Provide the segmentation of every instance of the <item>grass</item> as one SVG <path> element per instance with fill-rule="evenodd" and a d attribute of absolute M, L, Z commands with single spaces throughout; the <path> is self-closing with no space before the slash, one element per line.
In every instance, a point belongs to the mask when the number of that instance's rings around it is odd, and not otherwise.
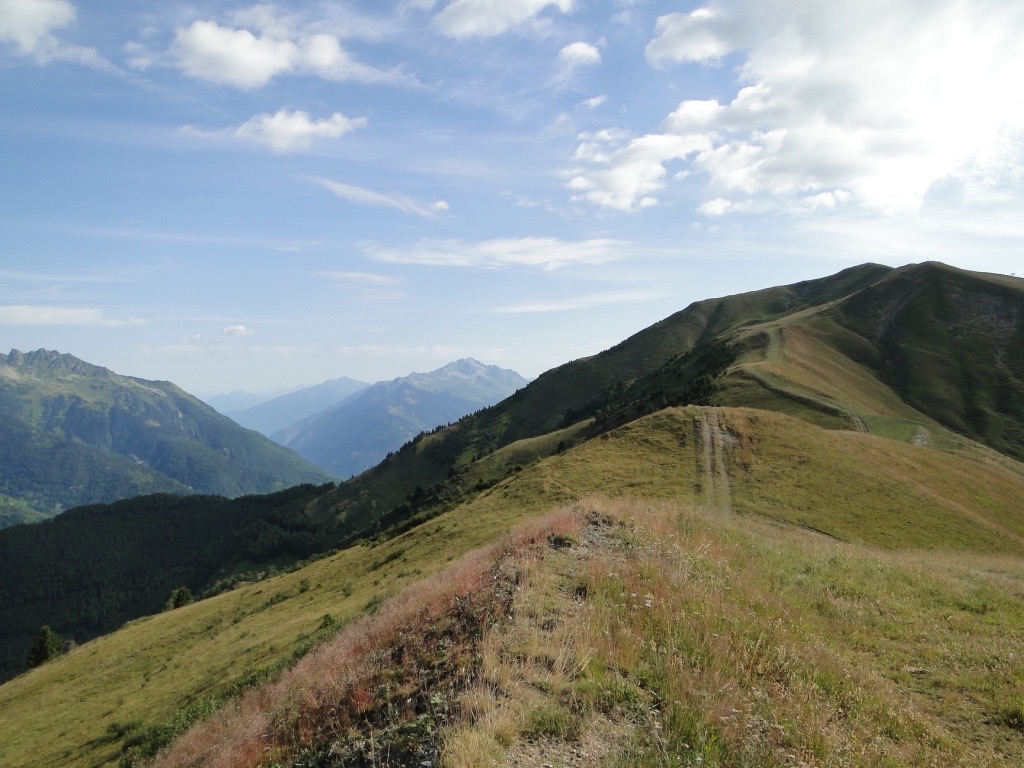
<path fill-rule="evenodd" d="M 431 577 L 466 551 L 497 541 L 528 519 L 544 517 L 554 506 L 575 504 L 594 494 L 686 507 L 701 505 L 712 482 L 731 499 L 731 516 L 716 510 L 717 523 L 754 526 L 767 519 L 777 529 L 820 542 L 819 536 L 794 532 L 784 522 L 876 548 L 935 552 L 914 557 L 975 563 L 982 552 L 1001 553 L 1008 563 L 1024 554 L 1018 510 L 1022 475 L 1018 464 L 985 456 L 963 457 L 866 435 L 822 430 L 782 415 L 742 409 L 681 408 L 662 411 L 557 455 L 525 465 L 464 504 L 391 540 L 347 550 L 296 571 L 136 622 L 0 687 L 0 765 L 18 768 L 33 766 L 102 766 L 117 762 L 123 742 L 143 728 L 171 721 L 182 707 L 229 692 L 235 683 L 291 657 L 301 639 L 317 631 L 326 613 L 343 626 L 372 612 L 374 619 L 387 611 L 388 599 L 410 584 Z M 547 739 L 587 733 L 589 716 L 607 717 L 611 731 L 674 698 L 655 693 L 644 677 L 658 670 L 619 675 L 620 661 L 544 648 L 530 669 L 558 675 L 535 703 L 494 717 L 494 736 L 470 735 L 484 752 L 522 742 L 522 732 Z M 771 614 L 814 628 L 823 618 L 837 623 L 860 588 L 870 590 L 874 573 L 861 564 L 844 575 L 844 545 L 834 545 L 843 556 L 825 569 L 808 555 L 795 570 L 784 566 L 789 554 L 761 570 L 791 574 L 792 584 L 776 583 L 774 591 L 793 590 L 792 606 Z M 594 595 L 659 595 L 657 568 L 632 576 L 628 591 L 619 566 L 617 588 L 573 567 L 553 580 L 549 610 L 534 609 L 541 631 L 574 643 L 582 636 L 565 607 L 596 605 Z M 1007 583 L 1016 590 L 1019 574 L 1005 573 L 1000 560 L 993 560 L 995 577 L 979 570 L 977 590 L 962 589 L 963 611 L 949 600 L 935 611 L 957 617 L 964 633 L 1000 625 Z M 1016 723 L 1021 693 L 1005 690 L 989 675 L 991 719 Z M 546 562 L 569 561 L 588 545 L 570 530 L 557 547 L 547 547 Z M 690 558 L 691 573 L 720 584 L 730 576 L 712 556 Z M 709 744 L 722 738 L 722 722 L 691 721 L 692 739 L 706 732 Z M 856 635 L 866 650 L 872 633 L 833 623 L 814 632 Z M 718 461 L 709 461 L 701 432 L 705 422 L 713 426 Z M 692 716 L 659 710 L 658 720 L 644 720 L 649 729 Z M 801 603 L 799 578 L 808 579 L 816 599 Z M 901 609 L 891 627 L 915 626 L 910 611 Z M 760 616 L 759 601 L 775 593 L 746 597 L 747 611 Z M 834 672 L 824 672 L 818 682 L 848 690 Z M 623 616 L 648 614 L 632 603 L 618 607 Z M 909 641 L 903 636 L 886 653 L 897 654 Z M 934 569 L 913 588 L 926 592 Z M 928 626 L 916 646 L 926 655 Z M 715 540 L 733 542 L 727 528 Z"/>
<path fill-rule="evenodd" d="M 945 558 L 888 552 L 831 542 L 814 535 L 752 521 L 710 522 L 695 509 L 589 499 L 585 509 L 629 524 L 607 528 L 606 544 L 549 554 L 524 583 L 514 608 L 515 621 L 489 636 L 480 680 L 465 693 L 461 718 L 444 733 L 446 767 L 516 763 L 535 739 L 545 740 L 544 755 L 558 755 L 586 743 L 608 765 L 780 766 L 785 765 L 1017 765 L 1024 755 L 1017 708 L 1024 676 L 1014 661 L 1024 633 L 1024 569 L 1021 560 L 964 556 L 952 570 Z M 555 611 L 565 622 L 554 628 L 542 618 Z"/>

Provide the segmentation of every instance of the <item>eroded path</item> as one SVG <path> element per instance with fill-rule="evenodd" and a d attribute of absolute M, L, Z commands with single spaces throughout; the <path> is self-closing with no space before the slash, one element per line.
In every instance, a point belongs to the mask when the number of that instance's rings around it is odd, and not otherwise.
<path fill-rule="evenodd" d="M 709 509 L 721 513 L 732 514 L 731 491 L 726 456 L 726 446 L 735 439 L 725 428 L 722 411 L 716 408 L 702 409 L 699 420 L 699 435 L 703 467 L 703 482 L 705 503 Z"/>

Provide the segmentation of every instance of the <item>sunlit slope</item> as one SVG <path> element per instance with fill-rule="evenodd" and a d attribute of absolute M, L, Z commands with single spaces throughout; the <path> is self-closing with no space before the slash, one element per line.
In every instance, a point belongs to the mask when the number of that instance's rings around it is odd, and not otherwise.
<path fill-rule="evenodd" d="M 671 408 L 624 426 L 564 454 L 547 459 L 482 494 L 465 507 L 484 511 L 510 505 L 521 507 L 569 501 L 591 492 L 702 503 L 712 513 L 739 515 L 757 515 L 814 529 L 839 539 L 899 549 L 953 549 L 1024 554 L 1024 510 L 1019 502 L 1024 489 L 1024 465 L 979 447 L 970 456 L 853 432 L 822 429 L 783 414 L 750 409 Z"/>
<path fill-rule="evenodd" d="M 542 436 L 603 412 L 613 425 L 666 406 L 706 403 L 761 408 L 796 416 L 824 428 L 857 430 L 947 450 L 972 450 L 977 442 L 1020 460 L 1024 455 L 1024 279 L 963 271 L 932 262 L 894 269 L 867 263 L 818 280 L 697 302 L 601 353 L 549 371 L 510 398 L 400 451 L 371 471 L 340 487 L 321 510 L 348 531 L 373 526 L 421 490 L 446 483 L 477 459 L 523 439 Z M 693 381 L 716 371 L 702 370 L 695 360 L 703 353 L 735 356 L 714 397 L 694 397 Z"/>
<path fill-rule="evenodd" d="M 741 329 L 734 334 L 744 353 L 728 385 L 723 402 L 779 409 L 821 420 L 828 414 L 847 420 L 850 425 L 900 439 L 952 444 L 939 426 L 1018 458 L 1024 457 L 1024 280 L 959 270 L 939 264 L 927 263 L 893 270 L 874 284 L 837 301 Z"/>
<path fill-rule="evenodd" d="M 564 453 L 521 468 L 465 504 L 397 538 L 371 547 L 359 546 L 313 564 L 300 571 L 134 623 L 0 687 L 0 764 L 7 766 L 100 765 L 115 759 L 121 738 L 131 725 L 161 723 L 192 699 L 225 690 L 248 673 L 290 655 L 300 637 L 314 632 L 327 612 L 337 619 L 359 615 L 368 604 L 408 582 L 435 571 L 457 554 L 497 538 L 514 525 L 559 503 L 595 493 L 696 503 L 706 514 L 724 519 L 756 515 L 821 531 L 837 538 L 897 549 L 963 550 L 1024 555 L 1024 526 L 1019 501 L 1024 490 L 1024 468 L 998 456 L 982 461 L 863 434 L 824 430 L 785 415 L 745 409 L 679 408 L 659 412 Z"/>
<path fill-rule="evenodd" d="M 373 521 L 404 501 L 418 487 L 427 488 L 445 480 L 453 470 L 466 466 L 476 458 L 520 440 L 544 435 L 571 425 L 573 413 L 660 370 L 696 347 L 726 338 L 738 328 L 827 303 L 867 287 L 892 271 L 888 266 L 865 264 L 819 279 L 747 293 L 699 301 L 598 354 L 570 362 L 549 371 L 496 406 L 485 409 L 432 436 L 429 444 L 395 454 L 376 468 L 340 486 L 323 513 L 338 518 L 344 528 L 357 529 L 365 521 Z"/>

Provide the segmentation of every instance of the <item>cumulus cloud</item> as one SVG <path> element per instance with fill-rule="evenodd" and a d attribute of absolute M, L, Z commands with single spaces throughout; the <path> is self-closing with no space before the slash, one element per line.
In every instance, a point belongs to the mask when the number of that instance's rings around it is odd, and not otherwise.
<path fill-rule="evenodd" d="M 957 0 L 876 0 L 840 5 L 822 0 L 796 4 L 782 0 L 721 0 L 694 12 L 662 15 L 645 54 L 656 67 L 714 66 L 730 55 L 737 63 L 738 81 L 735 95 L 729 100 L 683 100 L 655 132 L 621 146 L 582 136 L 576 158 L 588 164 L 570 173 L 569 188 L 596 205 L 630 210 L 658 202 L 653 194 L 666 186 L 669 164 L 679 162 L 684 178 L 701 181 L 708 199 L 699 209 L 709 215 L 769 207 L 802 214 L 852 205 L 889 214 L 916 210 L 938 183 L 953 178 L 974 189 L 1019 179 L 1024 166 L 1024 93 L 1018 83 L 1024 68 L 1024 12 L 1014 4 L 989 2 L 967 5 Z"/>
<path fill-rule="evenodd" d="M 384 262 L 484 268 L 535 267 L 548 271 L 572 265 L 589 265 L 607 263 L 618 259 L 623 243 L 613 239 L 595 239 L 573 242 L 567 242 L 554 238 L 529 237 L 516 239 L 497 239 L 473 243 L 456 240 L 429 241 L 410 248 L 395 249 L 372 246 L 367 248 L 368 255 Z"/>
<path fill-rule="evenodd" d="M 382 193 L 358 186 L 316 177 L 307 177 L 309 181 L 328 190 L 339 198 L 355 203 L 365 205 L 394 208 L 403 212 L 429 219 L 437 218 L 438 214 L 449 210 L 447 201 L 439 200 L 429 204 L 424 204 L 406 196 Z"/>
<path fill-rule="evenodd" d="M 600 63 L 601 59 L 601 55 L 598 49 L 594 46 L 585 42 L 574 42 L 562 48 L 558 55 L 559 61 L 568 66 L 573 67 L 583 65 L 591 65 Z"/>
<path fill-rule="evenodd" d="M 716 63 L 724 56 L 744 46 L 747 39 L 747 21 L 750 17 L 744 14 L 733 14 L 714 8 L 701 8 L 689 13 L 673 13 L 658 18 L 656 25 L 656 37 L 645 50 L 648 60 L 657 65 L 689 61 Z"/>
<path fill-rule="evenodd" d="M 40 64 L 59 60 L 79 63 L 101 69 L 114 69 L 111 65 L 102 58 L 95 49 L 64 44 L 56 38 L 55 32 L 72 24 L 76 19 L 76 8 L 67 0 L 0 0 L 0 41 L 11 44 L 20 55 L 33 56 Z"/>
<path fill-rule="evenodd" d="M 30 55 L 47 48 L 56 47 L 57 41 L 53 34 L 55 30 L 68 26 L 75 21 L 76 11 L 73 5 L 65 0 L 36 0 L 32 3 L 21 0 L 0 0 L 0 40 L 14 44 L 21 54 Z"/>
<path fill-rule="evenodd" d="M 381 70 L 356 61 L 343 48 L 337 36 L 305 27 L 292 18 L 280 16 L 273 6 L 257 6 L 235 15 L 234 20 L 238 27 L 224 26 L 213 20 L 197 20 L 187 27 L 178 30 L 172 48 L 178 66 L 190 77 L 246 89 L 261 87 L 278 75 L 290 73 L 303 73 L 338 81 L 353 80 L 365 82 L 398 81 L 406 79 L 400 73 Z"/>
<path fill-rule="evenodd" d="M 453 0 L 434 17 L 434 26 L 445 35 L 457 38 L 476 37 L 487 37 L 502 34 L 513 28 L 533 20 L 550 6 L 563 13 L 571 13 L 574 9 L 576 0 Z"/>
<path fill-rule="evenodd" d="M 307 113 L 300 111 L 291 112 L 284 110 L 280 110 L 272 115 L 264 114 L 253 117 L 233 131 L 233 136 L 269 146 L 273 151 L 281 153 L 306 149 L 318 138 L 338 138 L 368 124 L 363 117 L 349 118 L 339 112 L 320 120 L 311 120 Z"/>
<path fill-rule="evenodd" d="M 120 320 L 108 318 L 102 309 L 94 308 L 74 308 L 50 306 L 10 305 L 0 307 L 0 324 L 27 326 L 80 326 L 119 327 L 143 324 L 141 319 Z"/>
<path fill-rule="evenodd" d="M 665 187 L 666 164 L 673 160 L 682 160 L 710 146 L 708 138 L 698 135 L 677 136 L 652 134 L 632 139 L 621 145 L 621 136 L 613 132 L 603 132 L 596 134 L 582 134 L 582 141 L 577 150 L 576 159 L 606 167 L 586 168 L 570 175 L 569 188 L 575 192 L 574 200 L 583 200 L 604 207 L 626 210 L 649 207 L 658 203 L 656 194 Z"/>
<path fill-rule="evenodd" d="M 222 334 L 225 338 L 232 339 L 238 339 L 248 337 L 254 335 L 255 331 L 243 325 L 230 325 L 223 329 Z"/>

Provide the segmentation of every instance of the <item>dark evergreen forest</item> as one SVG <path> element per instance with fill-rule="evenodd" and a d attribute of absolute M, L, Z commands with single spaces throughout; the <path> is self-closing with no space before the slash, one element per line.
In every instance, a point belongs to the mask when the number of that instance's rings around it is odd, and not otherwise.
<path fill-rule="evenodd" d="M 175 588 L 186 587 L 197 595 L 209 590 L 216 582 L 243 570 L 262 567 L 270 563 L 293 563 L 328 548 L 327 528 L 305 513 L 312 502 L 335 487 L 331 484 L 318 486 L 304 484 L 275 494 L 243 497 L 148 495 L 110 504 L 76 508 L 46 522 L 0 529 L 0 682 L 27 669 L 28 652 L 41 627 L 47 624 L 66 641 L 81 643 L 115 629 L 131 619 L 161 611 Z"/>

